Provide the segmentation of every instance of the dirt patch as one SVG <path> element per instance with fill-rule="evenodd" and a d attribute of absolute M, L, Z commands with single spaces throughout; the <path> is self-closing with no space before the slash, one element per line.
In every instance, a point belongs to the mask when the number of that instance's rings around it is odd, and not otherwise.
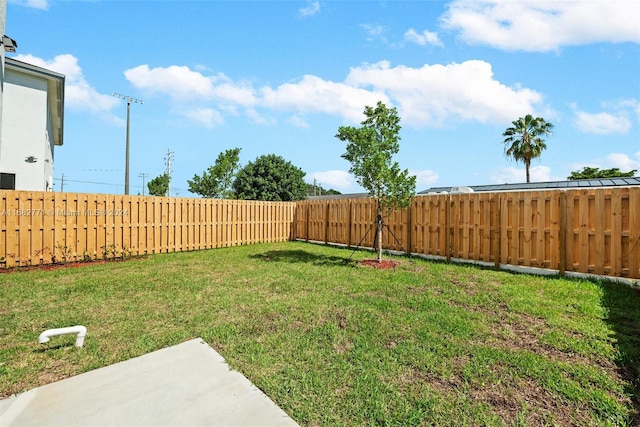
<path fill-rule="evenodd" d="M 393 269 L 400 264 L 399 262 L 390 260 L 383 260 L 379 261 L 376 259 L 371 259 L 365 260 L 360 261 L 360 265 L 363 266 L 375 268 L 381 270 Z"/>
<path fill-rule="evenodd" d="M 354 343 L 350 340 L 345 338 L 333 344 L 333 347 L 336 354 L 341 355 L 351 350 L 355 347 Z"/>
<path fill-rule="evenodd" d="M 84 262 L 54 263 L 56 264 L 43 264 L 24 266 L 18 266 L 4 269 L 0 269 L 0 274 L 16 273 L 35 270 L 45 271 L 49 271 L 61 269 L 75 268 L 79 268 L 90 265 L 120 262 L 145 259 L 144 255 L 139 257 L 134 257 L 122 259 L 93 260 Z"/>
<path fill-rule="evenodd" d="M 560 425 L 566 426 L 575 425 L 588 425 L 589 422 L 575 405 L 564 402 L 561 398 L 542 388 L 532 380 L 526 379 L 512 379 L 513 382 L 509 381 L 489 384 L 482 388 L 471 390 L 470 395 L 474 400 L 488 404 L 499 417 L 508 425 L 514 425 L 518 423 L 518 418 L 526 420 L 526 425 L 531 426 Z"/>

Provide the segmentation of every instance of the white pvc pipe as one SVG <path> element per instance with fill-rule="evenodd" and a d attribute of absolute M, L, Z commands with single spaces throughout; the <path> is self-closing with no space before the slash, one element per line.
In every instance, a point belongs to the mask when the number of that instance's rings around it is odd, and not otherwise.
<path fill-rule="evenodd" d="M 77 334 L 75 345 L 78 347 L 82 347 L 83 345 L 87 330 L 85 326 L 79 325 L 78 326 L 68 327 L 63 328 L 51 329 L 45 331 L 41 333 L 38 339 L 39 343 L 45 343 L 49 341 L 51 337 L 60 335 L 71 334 Z"/>

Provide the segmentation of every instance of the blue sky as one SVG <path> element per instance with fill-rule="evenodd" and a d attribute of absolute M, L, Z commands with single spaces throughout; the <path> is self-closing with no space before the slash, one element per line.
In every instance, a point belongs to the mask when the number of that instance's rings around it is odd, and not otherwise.
<path fill-rule="evenodd" d="M 54 169 L 55 189 L 59 191 L 64 173 L 64 192 L 124 193 L 126 102 L 111 95 L 115 92 L 145 101 L 131 106 L 130 194 L 142 193 L 142 173 L 147 180 L 163 173 L 168 150 L 172 151 L 172 196 L 190 197 L 187 181 L 213 164 L 219 152 L 239 146 L 242 165 L 264 154 L 278 154 L 306 172 L 306 180 L 346 193 L 363 191 L 348 172 L 349 164 L 341 156 L 345 145 L 335 138 L 339 125 L 359 125 L 364 107 L 380 100 L 398 109 L 402 127 L 398 162 L 418 177 L 418 191 L 432 187 L 524 182 L 524 167 L 505 157 L 502 134 L 512 121 L 529 113 L 554 123 L 554 134 L 546 139 L 548 149 L 531 166 L 532 181 L 562 180 L 583 166 L 640 170 L 640 2 L 633 0 L 586 1 L 494 0 L 408 1 L 104 1 L 8 0 L 6 34 L 18 42 L 17 53 L 7 55 L 66 75 L 64 146 L 56 148 Z"/>

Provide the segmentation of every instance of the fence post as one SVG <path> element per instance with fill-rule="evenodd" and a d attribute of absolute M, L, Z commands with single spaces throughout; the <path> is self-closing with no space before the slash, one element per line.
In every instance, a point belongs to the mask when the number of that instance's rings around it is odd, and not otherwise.
<path fill-rule="evenodd" d="M 445 196 L 445 239 L 446 261 L 450 263 L 451 255 L 451 233 L 454 231 L 451 227 L 451 220 L 450 216 L 451 212 L 451 194 Z"/>
<path fill-rule="evenodd" d="M 558 240 L 559 248 L 559 275 L 564 277 L 566 269 L 566 257 L 567 235 L 567 202 L 566 191 L 561 191 L 559 203 L 560 223 Z"/>
<path fill-rule="evenodd" d="M 501 197 L 499 193 L 496 193 L 493 198 L 494 202 L 495 209 L 493 210 L 492 221 L 494 225 L 494 239 L 491 245 L 491 250 L 494 254 L 494 264 L 495 268 L 500 268 L 501 252 L 501 232 L 502 228 L 501 219 L 502 218 L 501 211 Z"/>
<path fill-rule="evenodd" d="M 330 202 L 326 200 L 325 217 L 325 236 L 324 243 L 328 245 L 329 237 L 329 228 L 330 224 L 329 220 L 330 208 Z"/>
<path fill-rule="evenodd" d="M 412 220 L 413 202 L 415 198 L 416 197 L 413 197 L 408 208 L 407 219 L 408 226 L 407 229 L 407 247 L 406 252 L 409 257 L 411 255 L 412 245 L 413 225 Z"/>
<path fill-rule="evenodd" d="M 640 214 L 640 201 L 637 196 L 640 196 L 640 192 L 638 188 L 630 188 L 629 191 L 629 272 L 628 277 L 631 279 L 638 279 L 640 270 L 640 249 L 638 245 L 640 242 L 640 222 L 639 218 Z"/>
<path fill-rule="evenodd" d="M 305 242 L 307 243 L 309 242 L 309 238 L 310 230 L 309 232 L 310 222 L 310 202 L 307 201 L 305 204 L 306 206 L 306 225 Z"/>
<path fill-rule="evenodd" d="M 352 233 L 353 223 L 352 225 L 353 217 L 353 212 L 352 199 L 349 199 L 349 203 L 348 228 L 348 243 L 346 247 L 351 248 L 352 237 Z"/>

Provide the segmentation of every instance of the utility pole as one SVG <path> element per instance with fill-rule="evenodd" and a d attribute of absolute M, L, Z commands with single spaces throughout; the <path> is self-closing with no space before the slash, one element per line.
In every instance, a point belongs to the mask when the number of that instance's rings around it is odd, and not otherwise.
<path fill-rule="evenodd" d="M 60 192 L 64 192 L 64 174 L 63 172 L 61 179 L 61 188 Z"/>
<path fill-rule="evenodd" d="M 142 178 L 142 195 L 145 196 L 145 180 L 149 175 L 146 173 L 139 173 L 138 176 Z"/>
<path fill-rule="evenodd" d="M 117 93 L 113 93 L 112 96 L 127 100 L 127 109 L 126 132 L 126 140 L 125 179 L 125 195 L 129 195 L 129 168 L 130 138 L 130 108 L 131 102 L 142 104 L 144 104 L 143 101 L 126 95 L 122 95 Z"/>
<path fill-rule="evenodd" d="M 170 193 L 171 171 L 171 163 L 174 158 L 174 153 L 168 149 L 167 150 L 167 155 L 165 158 L 167 181 L 168 179 L 167 188 L 167 197 L 170 197 Z"/>

